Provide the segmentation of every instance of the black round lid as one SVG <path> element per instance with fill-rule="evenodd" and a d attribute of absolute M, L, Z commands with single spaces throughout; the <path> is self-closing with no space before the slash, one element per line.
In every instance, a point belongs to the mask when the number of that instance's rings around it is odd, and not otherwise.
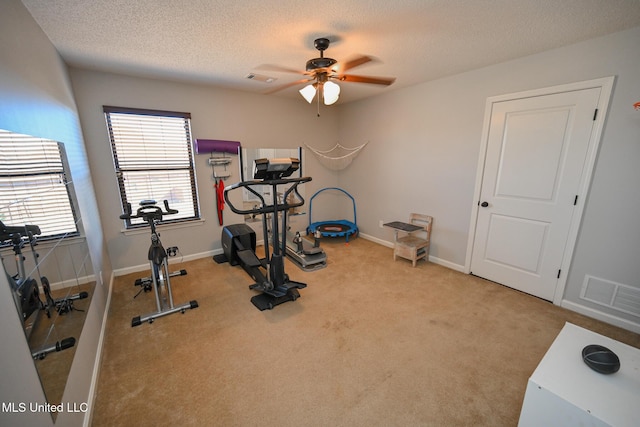
<path fill-rule="evenodd" d="M 620 368 L 620 361 L 617 355 L 609 349 L 600 345 L 592 344 L 583 348 L 582 355 L 583 360 L 589 367 L 597 372 L 604 374 L 611 374 L 617 372 Z"/>

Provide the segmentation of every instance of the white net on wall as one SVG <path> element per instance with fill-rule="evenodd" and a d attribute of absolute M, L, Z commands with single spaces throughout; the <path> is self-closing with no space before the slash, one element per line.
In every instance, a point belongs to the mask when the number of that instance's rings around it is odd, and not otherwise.
<path fill-rule="evenodd" d="M 368 142 L 354 148 L 345 147 L 338 143 L 330 150 L 322 151 L 309 146 L 305 142 L 305 146 L 317 157 L 321 164 L 329 169 L 336 171 L 342 170 L 349 166 L 358 153 L 367 145 Z"/>

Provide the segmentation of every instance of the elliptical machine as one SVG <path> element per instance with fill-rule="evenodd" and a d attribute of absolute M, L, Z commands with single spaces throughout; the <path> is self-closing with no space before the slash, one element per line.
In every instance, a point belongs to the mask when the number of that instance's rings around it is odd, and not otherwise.
<path fill-rule="evenodd" d="M 260 310 L 270 309 L 285 302 L 294 301 L 300 296 L 298 290 L 307 287 L 305 283 L 290 280 L 284 269 L 284 258 L 286 251 L 287 215 L 283 212 L 303 205 L 304 200 L 297 190 L 298 185 L 311 181 L 312 177 L 286 178 L 299 168 L 300 162 L 296 158 L 268 159 L 255 159 L 254 180 L 237 183 L 225 188 L 224 199 L 234 213 L 245 215 L 262 215 L 265 258 L 259 259 L 255 253 L 256 243 L 255 232 L 245 224 L 238 224 L 224 227 L 222 233 L 222 242 L 224 253 L 223 259 L 215 259 L 219 262 L 226 260 L 232 265 L 240 264 L 256 283 L 248 287 L 261 293 L 251 298 L 251 302 Z M 242 187 L 260 199 L 260 204 L 250 209 L 242 209 L 235 207 L 229 198 L 229 192 Z M 270 205 L 254 187 L 270 186 L 273 199 Z M 281 203 L 278 203 L 278 186 L 291 185 L 284 192 Z M 269 219 L 271 219 L 271 232 L 273 252 L 270 256 L 269 243 Z M 295 195 L 295 200 L 291 201 L 289 195 Z M 281 216 L 283 225 L 278 224 Z"/>
<path fill-rule="evenodd" d="M 153 323 L 156 318 L 179 312 L 184 313 L 188 309 L 198 308 L 198 304 L 195 300 L 179 305 L 174 305 L 170 281 L 170 277 L 188 274 L 185 270 L 169 273 L 167 252 L 162 245 L 159 234 L 156 230 L 156 226 L 162 219 L 163 215 L 177 214 L 177 210 L 169 208 L 168 201 L 164 200 L 165 212 L 157 205 L 155 200 L 142 200 L 136 214 L 132 214 L 131 204 L 127 203 L 126 212 L 120 215 L 120 219 L 128 220 L 136 218 L 141 218 L 148 223 L 151 229 L 151 243 L 148 253 L 148 258 L 152 277 L 137 279 L 134 285 L 141 286 L 143 290 L 150 291 L 151 286 L 155 293 L 157 311 L 143 316 L 137 316 L 132 319 L 132 328 L 145 322 Z"/>

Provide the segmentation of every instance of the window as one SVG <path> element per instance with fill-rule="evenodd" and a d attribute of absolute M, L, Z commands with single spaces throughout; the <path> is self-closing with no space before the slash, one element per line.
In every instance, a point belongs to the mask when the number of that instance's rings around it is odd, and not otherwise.
<path fill-rule="evenodd" d="M 58 238 L 64 235 L 78 235 L 77 220 L 71 199 L 70 184 L 67 178 L 63 161 L 63 146 L 56 141 L 0 130 L 0 220 L 7 226 L 38 225 L 41 231 L 39 239 Z"/>
<path fill-rule="evenodd" d="M 164 218 L 165 222 L 192 220 L 200 218 L 191 141 L 190 113 L 183 113 L 104 106 L 104 111 L 110 137 L 115 168 L 119 186 L 122 205 L 130 203 L 134 213 L 142 200 L 154 200 L 162 205 L 163 200 L 168 201 L 171 208 L 180 212 Z M 139 226 L 145 222 L 141 219 L 126 221 L 126 228 Z"/>

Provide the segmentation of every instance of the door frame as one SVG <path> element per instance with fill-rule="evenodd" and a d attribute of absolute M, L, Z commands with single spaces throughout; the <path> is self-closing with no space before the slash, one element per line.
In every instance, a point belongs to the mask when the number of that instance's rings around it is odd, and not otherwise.
<path fill-rule="evenodd" d="M 553 304 L 560 305 L 564 297 L 564 293 L 576 243 L 579 233 L 587 197 L 591 183 L 606 118 L 615 81 L 615 76 L 566 84 L 538 89 L 502 95 L 487 98 L 485 106 L 485 112 L 473 200 L 464 272 L 470 275 L 472 253 L 475 240 L 482 182 L 485 166 L 493 104 L 501 102 L 593 88 L 601 88 L 601 94 L 597 106 L 598 112 L 591 134 L 587 153 L 580 180 L 578 201 L 572 218 L 561 265 L 561 272 L 553 298 Z"/>

